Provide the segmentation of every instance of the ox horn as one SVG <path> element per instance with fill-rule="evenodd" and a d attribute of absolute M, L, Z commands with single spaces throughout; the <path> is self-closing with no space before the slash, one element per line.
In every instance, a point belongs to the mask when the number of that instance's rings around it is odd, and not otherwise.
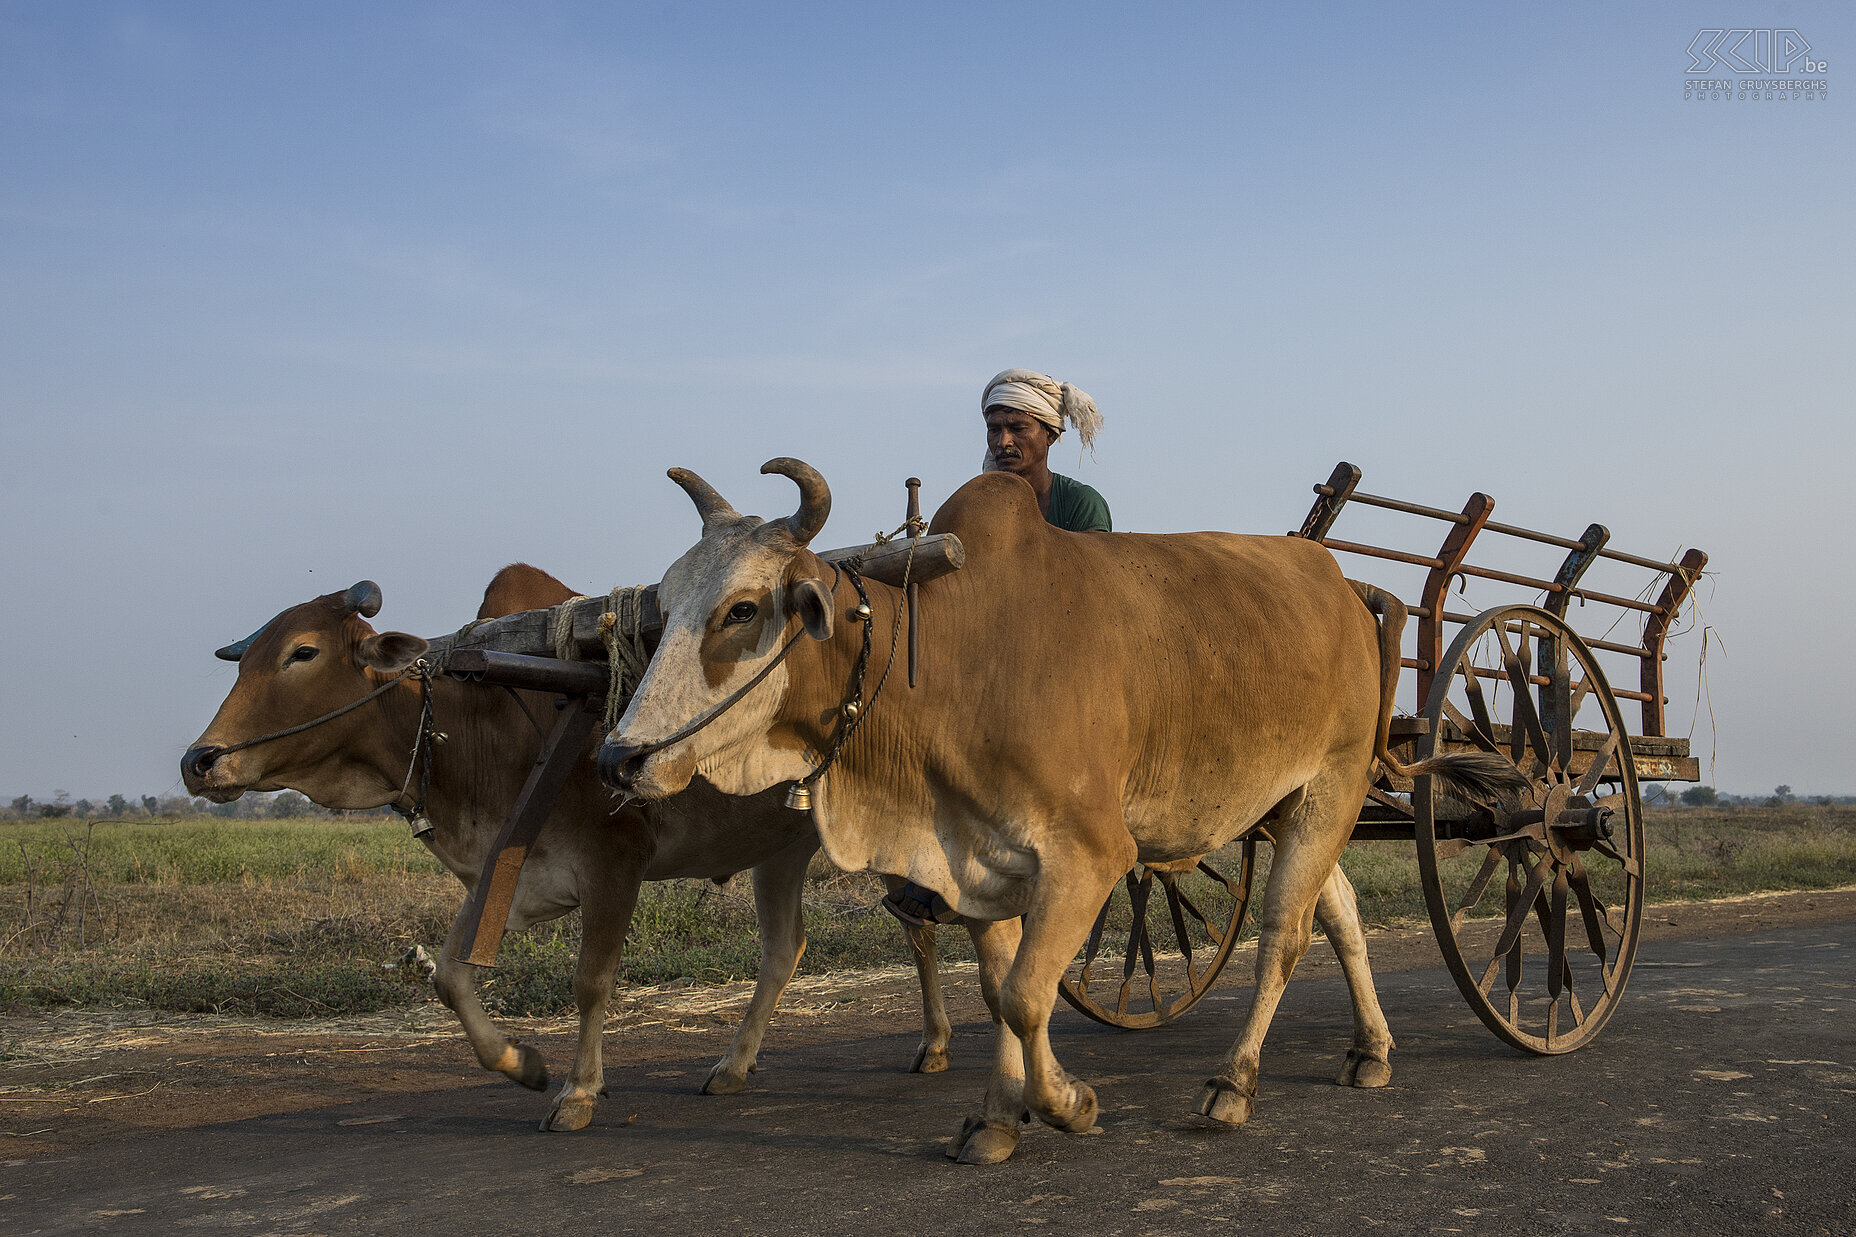
<path fill-rule="evenodd" d="M 741 517 L 728 501 L 708 483 L 695 472 L 678 467 L 667 470 L 667 476 L 688 494 L 699 512 L 705 531 L 717 524 L 738 521 Z"/>
<path fill-rule="evenodd" d="M 822 475 L 810 465 L 792 457 L 779 457 L 764 463 L 760 470 L 762 474 L 782 474 L 795 481 L 801 492 L 800 507 L 782 522 L 799 545 L 807 545 L 823 527 L 830 512 L 831 497 L 828 485 Z"/>
<path fill-rule="evenodd" d="M 383 598 L 380 586 L 371 580 L 362 580 L 350 587 L 345 593 L 343 599 L 350 613 L 359 613 L 363 618 L 373 618 L 382 607 Z"/>
<path fill-rule="evenodd" d="M 214 656 L 218 659 L 235 663 L 240 661 L 244 654 L 269 625 L 268 622 L 243 639 L 215 650 Z"/>

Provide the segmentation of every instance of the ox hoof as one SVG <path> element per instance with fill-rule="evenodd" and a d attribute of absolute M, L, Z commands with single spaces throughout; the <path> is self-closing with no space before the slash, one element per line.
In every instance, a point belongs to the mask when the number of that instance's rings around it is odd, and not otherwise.
<path fill-rule="evenodd" d="M 952 1062 L 945 1046 L 931 1048 L 925 1041 L 918 1049 L 910 1068 L 911 1073 L 938 1073 L 948 1071 Z"/>
<path fill-rule="evenodd" d="M 1195 1107 L 1196 1112 L 1212 1120 L 1226 1124 L 1235 1125 L 1247 1122 L 1251 1116 L 1254 1102 L 1254 1091 L 1246 1092 L 1231 1080 L 1221 1077 L 1209 1079 L 1202 1091 Z"/>
<path fill-rule="evenodd" d="M 729 1095 L 741 1092 L 747 1084 L 747 1071 L 731 1071 L 725 1060 L 714 1067 L 701 1088 L 701 1093 L 709 1095 Z"/>
<path fill-rule="evenodd" d="M 530 1044 L 512 1043 L 518 1057 L 516 1071 L 508 1075 L 527 1089 L 538 1091 L 545 1089 L 549 1083 L 549 1075 L 544 1059 L 539 1051 Z"/>
<path fill-rule="evenodd" d="M 584 1096 L 563 1096 L 557 1100 L 547 1117 L 542 1122 L 540 1128 L 543 1132 L 574 1132 L 585 1128 L 591 1123 L 595 1110 L 595 1101 Z"/>
<path fill-rule="evenodd" d="M 1020 1137 L 1020 1130 L 1017 1125 L 973 1117 L 969 1117 L 964 1121 L 960 1130 L 948 1146 L 947 1155 L 960 1163 L 986 1165 L 1004 1162 L 1013 1154 Z"/>
<path fill-rule="evenodd" d="M 1388 1062 L 1364 1054 L 1357 1050 L 1350 1050 L 1337 1080 L 1337 1085 L 1371 1089 L 1388 1085 L 1393 1075 Z"/>
<path fill-rule="evenodd" d="M 1093 1090 L 1086 1084 L 1072 1080 L 1072 1105 L 1068 1113 L 1039 1113 L 1040 1118 L 1056 1129 L 1071 1133 L 1085 1133 L 1095 1128 L 1099 1108 L 1097 1098 Z"/>

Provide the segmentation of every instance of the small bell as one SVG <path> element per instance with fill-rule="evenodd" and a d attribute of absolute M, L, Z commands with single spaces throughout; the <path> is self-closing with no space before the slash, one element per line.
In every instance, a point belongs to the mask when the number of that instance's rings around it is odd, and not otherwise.
<path fill-rule="evenodd" d="M 812 807 L 812 799 L 810 787 L 804 781 L 794 783 L 790 786 L 785 799 L 785 807 L 796 811 L 809 812 Z"/>
<path fill-rule="evenodd" d="M 412 837 L 416 840 L 423 840 L 431 836 L 435 831 L 432 822 L 421 812 L 416 812 L 407 819 L 412 831 Z"/>
<path fill-rule="evenodd" d="M 853 700 L 845 703 L 842 708 L 843 715 L 849 719 L 854 719 L 861 713 L 861 707 L 858 702 Z"/>
<path fill-rule="evenodd" d="M 873 612 L 868 603 L 860 601 L 859 605 L 854 609 L 851 616 L 855 621 L 868 622 L 873 618 Z"/>

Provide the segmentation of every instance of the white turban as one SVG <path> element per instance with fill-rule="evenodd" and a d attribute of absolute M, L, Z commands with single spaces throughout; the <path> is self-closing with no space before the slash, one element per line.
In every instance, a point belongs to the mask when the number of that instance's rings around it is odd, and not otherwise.
<path fill-rule="evenodd" d="M 1077 428 L 1083 446 L 1091 448 L 1103 419 L 1094 402 L 1088 395 L 1069 383 L 1060 383 L 1047 375 L 1024 369 L 1006 369 L 990 380 L 982 396 L 982 413 L 994 407 L 1005 407 L 1024 412 L 1061 435 L 1067 424 Z"/>

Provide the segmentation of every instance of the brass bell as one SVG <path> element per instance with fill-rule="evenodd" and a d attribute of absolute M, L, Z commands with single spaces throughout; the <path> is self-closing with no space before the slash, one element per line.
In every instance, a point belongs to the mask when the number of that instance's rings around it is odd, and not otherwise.
<path fill-rule="evenodd" d="M 851 616 L 855 621 L 866 622 L 870 621 L 874 614 L 868 603 L 860 601 L 859 605 L 854 609 Z"/>
<path fill-rule="evenodd" d="M 789 809 L 805 812 L 809 812 L 812 807 L 811 789 L 804 781 L 793 783 L 789 788 L 785 800 L 785 806 Z"/>
<path fill-rule="evenodd" d="M 861 707 L 858 702 L 853 700 L 845 703 L 842 708 L 842 712 L 846 718 L 854 719 L 861 713 Z"/>

